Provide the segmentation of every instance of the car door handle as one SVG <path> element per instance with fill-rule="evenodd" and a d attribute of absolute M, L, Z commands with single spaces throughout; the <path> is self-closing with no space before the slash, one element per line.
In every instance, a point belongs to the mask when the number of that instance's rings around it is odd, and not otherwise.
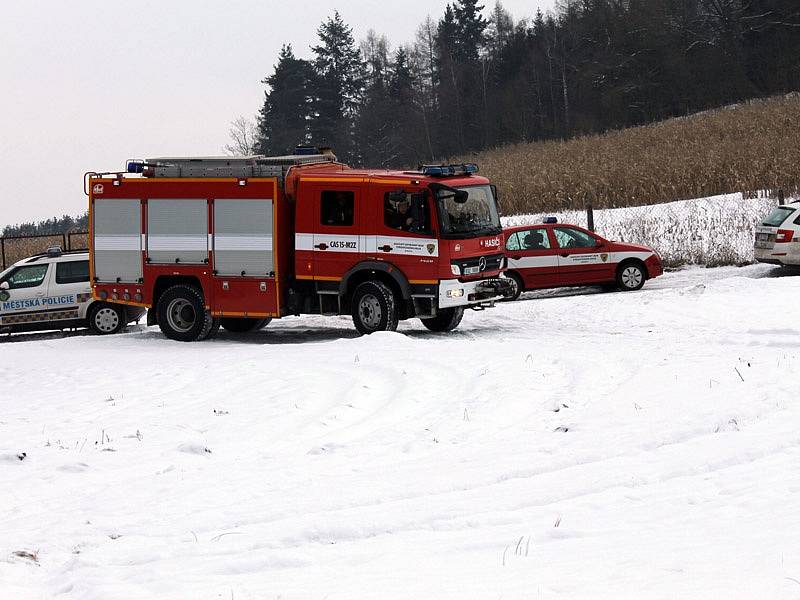
<path fill-rule="evenodd" d="M 569 253 L 563 253 L 559 254 L 559 256 L 565 258 L 569 256 Z"/>
<path fill-rule="evenodd" d="M 325 243 L 321 243 L 313 246 L 316 248 L 320 250 L 325 250 L 329 247 Z"/>
<path fill-rule="evenodd" d="M 522 257 L 519 255 L 513 255 L 508 257 L 512 259 L 513 260 L 521 260 Z"/>
<path fill-rule="evenodd" d="M 45 295 L 45 293 L 43 292 L 37 292 L 35 295 L 38 297 L 44 297 Z"/>
<path fill-rule="evenodd" d="M 386 252 L 390 252 L 393 248 L 389 245 L 387 244 L 385 245 L 377 248 L 380 250 Z"/>

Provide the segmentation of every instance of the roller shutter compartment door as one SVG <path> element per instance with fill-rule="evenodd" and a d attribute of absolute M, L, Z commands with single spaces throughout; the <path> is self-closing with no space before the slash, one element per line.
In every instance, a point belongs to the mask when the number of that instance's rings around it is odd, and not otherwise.
<path fill-rule="evenodd" d="M 149 199 L 147 209 L 147 244 L 148 258 L 151 263 L 179 263 L 202 264 L 208 259 L 208 222 L 207 201 L 203 199 Z"/>
<path fill-rule="evenodd" d="M 93 211 L 94 247 L 94 275 L 98 282 L 123 282 L 136 283 L 142 278 L 142 259 L 141 202 L 137 199 L 95 199 Z"/>
<path fill-rule="evenodd" d="M 257 277 L 274 276 L 273 243 L 273 205 L 271 199 L 235 200 L 219 199 L 214 201 L 214 270 L 217 275 L 226 276 L 244 276 Z"/>

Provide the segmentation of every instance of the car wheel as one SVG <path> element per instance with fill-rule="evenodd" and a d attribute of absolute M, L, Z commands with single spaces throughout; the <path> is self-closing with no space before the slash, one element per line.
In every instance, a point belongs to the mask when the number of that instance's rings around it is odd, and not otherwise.
<path fill-rule="evenodd" d="M 105 335 L 117 333 L 122 330 L 125 325 L 125 309 L 119 306 L 100 302 L 94 302 L 90 308 L 88 319 L 88 327 L 95 333 L 101 335 Z"/>
<path fill-rule="evenodd" d="M 508 302 L 513 301 L 518 299 L 521 294 L 524 290 L 524 285 L 523 281 L 521 277 L 518 273 L 514 272 L 509 272 L 504 274 L 505 277 L 512 280 L 514 283 L 514 291 L 512 295 L 502 299 Z"/>
<path fill-rule="evenodd" d="M 198 341 L 206 338 L 213 326 L 213 319 L 209 311 L 205 309 L 202 293 L 198 288 L 190 285 L 176 285 L 167 289 L 159 299 L 157 309 L 159 327 L 166 337 L 178 341 Z"/>
<path fill-rule="evenodd" d="M 627 262 L 619 266 L 617 273 L 617 285 L 620 290 L 625 291 L 635 291 L 641 289 L 646 279 L 646 273 L 643 265 L 638 262 Z"/>
<path fill-rule="evenodd" d="M 221 320 L 221 326 L 227 331 L 233 333 L 244 333 L 256 331 L 263 328 L 265 319 L 249 318 L 227 318 L 223 317 Z"/>
<path fill-rule="evenodd" d="M 395 298 L 391 289 L 380 281 L 368 281 L 361 284 L 356 288 L 352 298 L 352 315 L 355 327 L 362 334 L 370 334 L 377 331 L 395 331 L 398 325 L 398 316 L 395 304 Z"/>
<path fill-rule="evenodd" d="M 435 332 L 448 332 L 454 330 L 460 323 L 464 314 L 464 307 L 452 307 L 450 308 L 439 309 L 436 316 L 431 318 L 424 318 L 420 319 L 423 325 L 429 330 Z"/>

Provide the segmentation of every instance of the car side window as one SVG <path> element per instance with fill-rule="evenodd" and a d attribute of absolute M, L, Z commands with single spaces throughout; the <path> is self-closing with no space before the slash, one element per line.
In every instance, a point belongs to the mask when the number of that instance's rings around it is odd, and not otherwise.
<path fill-rule="evenodd" d="M 56 263 L 56 283 L 61 284 L 77 283 L 89 281 L 89 260 L 82 261 L 73 261 Z"/>
<path fill-rule="evenodd" d="M 332 226 L 352 226 L 354 222 L 354 192 L 350 191 L 323 191 L 321 194 L 321 201 L 320 205 L 321 211 L 321 224 Z"/>
<path fill-rule="evenodd" d="M 13 271 L 5 280 L 9 283 L 9 289 L 16 289 L 37 287 L 44 281 L 49 265 L 47 264 L 41 264 L 37 265 L 30 265 L 22 266 Z"/>
<path fill-rule="evenodd" d="M 521 249 L 526 250 L 543 250 L 551 248 L 546 228 L 536 228 L 517 233 L 520 238 Z"/>
<path fill-rule="evenodd" d="M 597 246 L 596 239 L 590 235 L 578 229 L 566 228 L 554 228 L 554 232 L 559 248 L 588 248 Z"/>
<path fill-rule="evenodd" d="M 506 243 L 506 250 L 522 250 L 519 242 L 518 233 L 514 232 L 507 238 Z"/>

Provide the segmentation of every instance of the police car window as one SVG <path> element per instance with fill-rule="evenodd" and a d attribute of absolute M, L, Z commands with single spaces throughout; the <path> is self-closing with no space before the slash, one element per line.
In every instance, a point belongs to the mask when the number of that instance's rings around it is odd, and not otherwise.
<path fill-rule="evenodd" d="M 73 261 L 56 263 L 56 283 L 61 284 L 76 283 L 89 281 L 89 260 L 82 261 Z"/>
<path fill-rule="evenodd" d="M 13 272 L 4 280 L 9 282 L 9 289 L 15 289 L 35 287 L 39 286 L 44 280 L 49 264 L 41 264 L 39 265 L 32 265 L 20 267 Z"/>
<path fill-rule="evenodd" d="M 511 234 L 506 241 L 506 250 L 521 250 L 517 232 Z"/>
<path fill-rule="evenodd" d="M 555 228 L 554 231 L 559 248 L 586 248 L 596 246 L 596 239 L 584 232 L 576 229 L 568 228 Z"/>
<path fill-rule="evenodd" d="M 414 193 L 402 190 L 396 190 L 384 194 L 384 224 L 389 228 L 412 232 L 421 233 L 429 231 L 428 218 L 427 196 L 423 193 Z"/>
<path fill-rule="evenodd" d="M 321 195 L 321 222 L 323 225 L 336 226 L 352 226 L 354 222 L 354 193 L 350 191 L 323 191 Z"/>
<path fill-rule="evenodd" d="M 541 250 L 550 248 L 550 244 L 546 229 L 541 228 L 524 231 L 519 233 L 522 249 L 527 250 Z"/>

